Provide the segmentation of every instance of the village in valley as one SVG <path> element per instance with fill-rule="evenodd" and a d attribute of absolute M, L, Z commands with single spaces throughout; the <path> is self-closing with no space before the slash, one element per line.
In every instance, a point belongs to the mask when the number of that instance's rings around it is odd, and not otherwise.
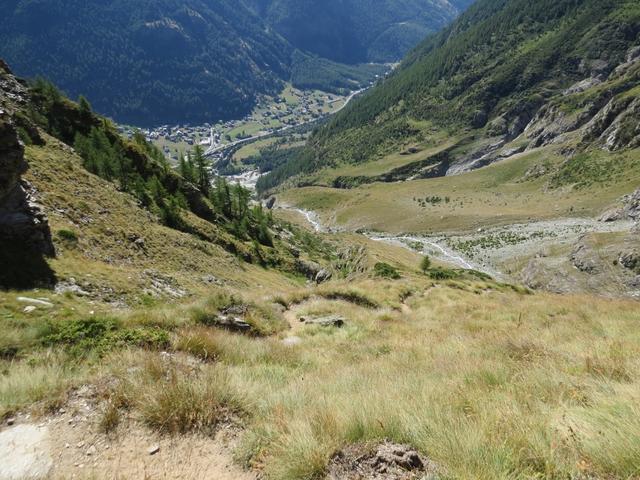
<path fill-rule="evenodd" d="M 336 112 L 342 108 L 354 94 L 340 95 L 318 91 L 302 91 L 288 85 L 278 97 L 261 97 L 254 110 L 242 119 L 215 123 L 205 123 L 201 125 L 165 125 L 154 128 L 138 128 L 123 125 L 119 127 L 122 134 L 131 136 L 136 130 L 140 130 L 147 139 L 160 148 L 168 159 L 173 163 L 177 162 L 180 155 L 189 152 L 198 144 L 204 149 L 208 156 L 215 157 L 217 153 L 232 146 L 285 131 L 298 126 L 304 125 Z"/>

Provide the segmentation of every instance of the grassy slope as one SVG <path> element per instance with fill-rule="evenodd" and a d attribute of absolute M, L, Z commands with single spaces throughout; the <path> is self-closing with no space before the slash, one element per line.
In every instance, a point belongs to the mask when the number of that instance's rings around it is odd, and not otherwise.
<path fill-rule="evenodd" d="M 60 258 L 51 262 L 58 275 L 113 289 L 134 307 L 115 311 L 108 298 L 98 302 L 78 295 L 43 292 L 0 292 L 0 327 L 4 333 L 0 347 L 0 417 L 22 409 L 45 415 L 64 404 L 69 389 L 88 383 L 99 385 L 100 422 L 92 428 L 117 432 L 127 427 L 127 416 L 157 431 L 177 434 L 194 430 L 209 433 L 232 412 L 244 428 L 237 457 L 242 463 L 261 469 L 269 479 L 290 480 L 321 478 L 331 455 L 345 444 L 386 439 L 413 444 L 440 466 L 450 479 L 577 478 L 635 478 L 640 460 L 637 403 L 640 399 L 638 311 L 636 302 L 528 292 L 472 277 L 434 282 L 416 271 L 420 257 L 408 251 L 344 234 L 337 238 L 338 245 L 367 248 L 366 265 L 382 260 L 398 267 L 403 277 L 397 281 L 373 279 L 368 272 L 318 287 L 304 286 L 283 274 L 240 263 L 217 247 L 161 226 L 111 185 L 85 172 L 78 157 L 49 137 L 46 147 L 28 147 L 29 179 L 40 191 L 54 231 L 70 228 L 80 235 L 77 247 L 57 239 Z M 150 267 L 173 277 L 197 296 L 177 301 L 150 300 L 139 293 L 147 282 L 140 270 Z M 455 178 L 468 182 L 468 192 L 490 188 L 497 180 L 507 188 L 524 172 L 523 162 L 510 161 Z M 228 333 L 207 325 L 224 305 L 249 304 L 247 318 L 264 337 L 252 337 Z M 298 316 L 336 313 L 348 319 L 341 330 L 300 327 Z M 105 315 L 113 319 L 115 332 L 87 335 L 74 329 L 90 319 L 102 326 Z M 20 295 L 50 298 L 55 307 L 25 314 Z M 200 283 L 200 276 L 210 272 L 227 282 L 226 288 Z M 146 253 L 135 250 L 126 239 L 131 233 L 144 237 Z M 291 334 L 301 339 L 299 344 L 287 347 L 280 341 Z M 382 188 L 377 184 L 363 189 L 336 192 L 345 195 Z M 429 186 L 443 178 L 398 185 Z M 175 353 L 171 363 L 159 351 Z"/>
<path fill-rule="evenodd" d="M 550 147 L 518 155 L 485 168 L 453 177 L 444 177 L 388 184 L 378 183 L 347 190 L 341 190 L 323 187 L 310 187 L 285 191 L 282 195 L 283 199 L 304 208 L 318 211 L 325 219 L 350 228 L 368 228 L 391 232 L 431 232 L 465 230 L 510 223 L 567 216 L 595 216 L 621 196 L 634 190 L 640 182 L 640 174 L 637 168 L 634 151 L 620 154 L 619 161 L 628 165 L 620 175 L 583 189 L 561 188 L 549 189 L 547 185 L 552 173 L 524 181 L 527 171 L 535 165 L 557 165 L 562 161 Z M 414 199 L 429 196 L 450 197 L 451 202 L 423 208 Z"/>
<path fill-rule="evenodd" d="M 74 275 L 79 281 L 90 275 L 96 283 L 114 286 L 117 292 L 138 302 L 143 289 L 149 287 L 149 280 L 142 272 L 149 268 L 174 278 L 181 287 L 193 293 L 205 293 L 209 287 L 202 279 L 205 275 L 212 275 L 239 287 L 249 285 L 258 289 L 271 285 L 282 285 L 283 277 L 258 267 L 242 262 L 213 243 L 160 225 L 155 217 L 140 207 L 132 196 L 117 191 L 114 185 L 87 172 L 82 165 L 82 160 L 60 142 L 48 136 L 46 147 L 31 146 L 27 148 L 26 158 L 30 165 L 27 177 L 41 194 L 40 200 L 48 213 L 58 255 L 51 263 L 60 280 Z M 231 237 L 219 228 L 183 210 L 189 223 L 206 238 L 233 241 Z M 78 242 L 65 241 L 56 234 L 61 230 L 70 230 L 78 235 Z M 133 242 L 138 238 L 144 239 L 144 247 L 138 247 Z"/>

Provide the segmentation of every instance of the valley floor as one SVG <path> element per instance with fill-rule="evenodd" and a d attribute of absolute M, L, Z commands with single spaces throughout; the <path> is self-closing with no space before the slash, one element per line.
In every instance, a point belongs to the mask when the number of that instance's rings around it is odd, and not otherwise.
<path fill-rule="evenodd" d="M 601 218 L 621 207 L 625 196 L 633 193 L 640 184 L 640 174 L 635 165 L 634 151 L 622 155 L 617 160 L 620 172 L 609 178 L 604 174 L 588 186 L 572 186 L 552 187 L 552 165 L 563 165 L 563 158 L 551 149 L 543 148 L 522 153 L 484 168 L 452 176 L 366 184 L 350 189 L 341 189 L 324 186 L 324 178 L 335 173 L 330 169 L 317 175 L 319 185 L 285 190 L 277 194 L 278 206 L 301 213 L 300 221 L 309 224 L 317 231 L 358 231 L 372 238 L 400 244 L 459 268 L 471 268 L 505 281 L 520 283 L 560 293 L 584 292 L 613 297 L 640 297 L 640 276 L 619 261 L 626 256 L 637 256 L 640 245 L 635 224 L 623 218 Z M 385 161 L 394 168 L 397 155 L 390 155 Z M 368 164 L 359 167 L 363 173 Z M 547 172 L 538 175 L 530 172 Z"/>

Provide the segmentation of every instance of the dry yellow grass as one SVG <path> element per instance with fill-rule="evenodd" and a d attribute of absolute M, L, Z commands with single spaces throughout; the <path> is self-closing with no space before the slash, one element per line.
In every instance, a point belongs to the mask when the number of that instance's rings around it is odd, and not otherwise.
<path fill-rule="evenodd" d="M 137 214 L 147 230 L 150 256 L 131 254 L 131 266 L 114 266 L 67 249 L 52 265 L 65 276 L 90 274 L 96 283 L 115 284 L 125 292 L 137 288 L 137 277 L 128 277 L 167 258 L 164 268 L 200 296 L 171 303 L 159 301 L 118 310 L 107 304 L 47 291 L 54 307 L 26 314 L 16 292 L 0 293 L 0 325 L 5 336 L 0 343 L 0 417 L 22 409 L 60 405 L 69 389 L 88 382 L 107 385 L 102 430 L 116 429 L 119 411 L 123 410 L 160 432 L 211 431 L 231 416 L 244 427 L 237 460 L 262 470 L 269 480 L 321 479 L 331 455 L 346 444 L 387 439 L 412 445 L 440 466 L 450 479 L 638 479 L 640 475 L 640 310 L 637 302 L 540 293 L 531 295 L 494 282 L 468 278 L 434 282 L 418 272 L 419 256 L 402 249 L 346 235 L 338 237 L 339 244 L 366 247 L 366 266 L 382 260 L 397 266 L 403 278 L 394 282 L 371 278 L 366 272 L 320 286 L 304 285 L 277 272 L 244 265 L 224 254 L 199 254 L 192 269 L 185 256 L 197 250 L 185 236 L 158 228 Z M 77 345 L 44 343 L 50 322 L 57 325 L 108 314 L 122 331 L 162 332 L 169 341 L 141 347 L 121 339 L 78 355 Z M 205 320 L 217 313 L 230 296 L 250 306 L 249 319 L 263 336 L 245 336 L 215 329 Z M 83 195 L 59 190 L 60 200 L 80 209 L 85 200 L 95 221 L 85 228 L 79 242 L 107 237 L 94 205 Z M 344 328 L 336 329 L 297 324 L 299 316 L 337 314 L 346 319 Z M 209 270 L 227 280 L 227 288 L 197 285 L 199 276 Z M 113 190 L 113 203 L 106 206 L 124 220 L 127 203 Z M 95 246 L 99 255 L 117 254 L 123 247 L 106 241 Z M 471 186 L 491 176 L 492 169 L 460 178 Z M 79 189 L 106 188 L 94 179 L 80 176 Z M 54 229 L 68 226 L 66 218 L 52 215 Z M 408 187 L 437 184 L 411 181 Z M 514 178 L 523 167 L 512 165 Z M 284 320 L 294 323 L 296 329 L 287 329 Z M 117 223 L 110 228 L 126 231 Z"/>

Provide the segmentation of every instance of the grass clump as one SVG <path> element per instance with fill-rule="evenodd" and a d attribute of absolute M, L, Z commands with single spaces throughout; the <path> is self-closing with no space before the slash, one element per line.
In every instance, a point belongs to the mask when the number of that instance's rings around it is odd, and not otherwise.
<path fill-rule="evenodd" d="M 136 367 L 119 373 L 120 381 L 116 391 L 112 396 L 119 406 L 126 406 L 138 413 L 142 421 L 150 427 L 162 433 L 177 434 L 198 431 L 211 434 L 219 424 L 241 414 L 247 410 L 242 396 L 235 388 L 226 372 L 214 366 L 206 366 L 196 371 L 183 364 L 176 358 L 162 358 L 156 354 L 146 354 Z"/>
<path fill-rule="evenodd" d="M 220 337 L 216 331 L 206 328 L 198 328 L 185 330 L 178 338 L 175 345 L 175 349 L 181 351 L 188 353 L 206 362 L 210 361 L 214 361 L 220 358 L 224 351 L 224 346 L 222 346 Z"/>
<path fill-rule="evenodd" d="M 385 278 L 389 279 L 396 280 L 401 278 L 401 276 L 397 269 L 391 265 L 383 262 L 375 263 L 374 269 L 374 273 L 376 277 Z"/>
<path fill-rule="evenodd" d="M 55 354 L 47 354 L 30 357 L 29 361 L 16 361 L 6 362 L 0 361 L 0 419 L 13 413 L 27 406 L 42 402 L 39 406 L 45 411 L 51 410 L 63 403 L 66 391 L 87 374 L 80 366 L 69 364 L 63 356 Z"/>
<path fill-rule="evenodd" d="M 362 307 L 374 309 L 379 308 L 379 303 L 368 295 L 354 289 L 342 290 L 344 289 L 330 289 L 318 292 L 318 295 L 323 298 L 330 300 L 342 300 Z"/>
<path fill-rule="evenodd" d="M 102 411 L 98 426 L 99 431 L 106 434 L 109 434 L 115 431 L 120 423 L 120 411 L 116 402 L 109 400 L 104 407 L 103 411 Z"/>

